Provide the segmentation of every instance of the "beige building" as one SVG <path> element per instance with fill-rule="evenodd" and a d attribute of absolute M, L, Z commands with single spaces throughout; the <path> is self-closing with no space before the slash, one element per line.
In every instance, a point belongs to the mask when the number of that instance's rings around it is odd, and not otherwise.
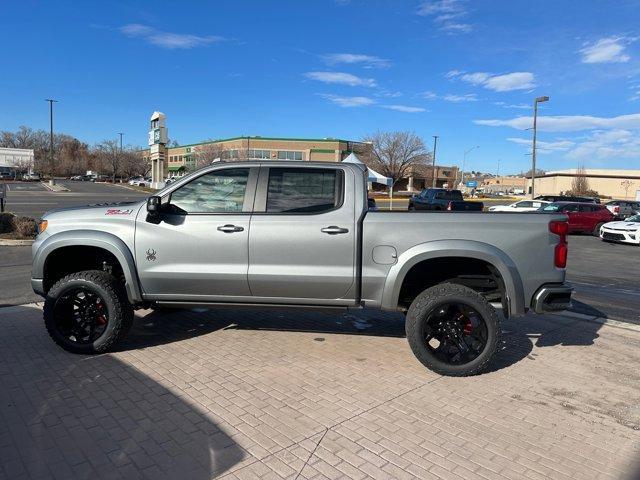
<path fill-rule="evenodd" d="M 527 186 L 527 178 L 514 176 L 498 176 L 500 177 L 485 178 L 478 186 L 486 193 L 496 193 L 500 192 L 507 193 L 525 193 Z"/>
<path fill-rule="evenodd" d="M 223 160 L 287 160 L 340 162 L 350 154 L 355 144 L 362 145 L 360 142 L 356 142 L 331 138 L 315 139 L 280 138 L 253 136 L 245 136 L 171 147 L 167 147 L 165 166 L 165 176 L 178 174 L 195 169 L 199 155 L 206 151 L 219 153 L 219 157 Z"/>
<path fill-rule="evenodd" d="M 412 165 L 409 173 L 408 178 L 400 180 L 395 185 L 394 190 L 400 191 L 415 192 L 434 186 L 434 170 L 436 175 L 435 187 L 440 188 L 454 188 L 455 182 L 459 174 L 458 168 L 454 166 L 447 166 L 437 165 L 435 168 L 431 165 L 420 165 Z"/>
<path fill-rule="evenodd" d="M 321 139 L 245 136 L 171 147 L 167 147 L 166 158 L 164 164 L 164 176 L 179 176 L 200 166 L 198 160 L 207 151 L 208 163 L 217 156 L 222 160 L 287 160 L 333 162 L 341 162 L 355 149 L 359 151 L 366 149 L 368 145 L 362 142 L 330 138 Z M 407 190 L 414 191 L 431 186 L 433 178 L 433 167 L 424 165 L 415 166 L 408 178 L 397 182 L 394 190 Z M 438 187 L 447 186 L 452 187 L 458 172 L 458 167 L 436 166 L 437 174 L 436 183 Z M 142 156 L 148 161 L 149 150 L 142 150 Z"/>
<path fill-rule="evenodd" d="M 640 200 L 640 170 L 587 169 L 585 171 L 588 188 L 597 192 L 602 196 L 618 199 L 635 199 Z M 555 195 L 571 190 L 573 181 L 577 174 L 577 169 L 570 169 L 550 172 L 535 178 L 535 195 Z M 530 177 L 527 181 L 527 192 L 531 192 L 531 180 Z"/>

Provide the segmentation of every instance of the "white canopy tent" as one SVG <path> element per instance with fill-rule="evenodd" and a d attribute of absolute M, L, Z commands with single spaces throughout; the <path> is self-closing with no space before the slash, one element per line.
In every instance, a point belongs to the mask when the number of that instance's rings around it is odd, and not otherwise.
<path fill-rule="evenodd" d="M 371 183 L 375 183 L 382 184 L 387 186 L 391 186 L 394 181 L 390 178 L 386 177 L 367 166 L 367 181 Z M 354 153 L 351 153 L 342 161 L 348 163 L 360 164 L 364 164 Z"/>
<path fill-rule="evenodd" d="M 367 179 L 368 183 L 376 183 L 385 185 L 389 187 L 390 209 L 393 209 L 393 191 L 392 187 L 393 183 L 393 179 L 382 175 L 369 167 L 367 167 Z M 347 163 L 364 164 L 354 153 L 351 153 L 342 161 Z"/>

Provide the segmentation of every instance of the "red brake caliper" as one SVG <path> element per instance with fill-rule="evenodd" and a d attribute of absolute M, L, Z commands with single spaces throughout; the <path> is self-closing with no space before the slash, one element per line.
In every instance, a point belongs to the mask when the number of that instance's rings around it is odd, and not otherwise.
<path fill-rule="evenodd" d="M 104 306 L 100 300 L 98 300 L 96 304 L 97 310 L 98 310 L 97 323 L 99 325 L 104 325 L 108 322 L 104 313 Z"/>
<path fill-rule="evenodd" d="M 473 331 L 473 324 L 470 318 L 466 318 L 465 316 L 465 323 L 463 329 L 464 334 L 467 335 L 471 335 L 471 334 Z"/>

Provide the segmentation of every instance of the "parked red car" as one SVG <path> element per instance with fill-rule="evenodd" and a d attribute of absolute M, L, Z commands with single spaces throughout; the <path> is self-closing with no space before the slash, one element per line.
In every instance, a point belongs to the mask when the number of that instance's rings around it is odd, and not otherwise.
<path fill-rule="evenodd" d="M 567 214 L 568 218 L 569 233 L 574 233 L 581 232 L 593 234 L 595 236 L 599 236 L 600 228 L 603 224 L 614 220 L 615 216 L 603 205 L 592 203 L 564 202 L 555 202 L 544 206 L 539 210 L 542 212 L 559 212 Z"/>

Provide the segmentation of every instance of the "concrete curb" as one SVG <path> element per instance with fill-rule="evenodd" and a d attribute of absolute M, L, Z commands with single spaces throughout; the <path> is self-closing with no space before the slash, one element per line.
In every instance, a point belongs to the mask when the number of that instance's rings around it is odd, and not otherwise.
<path fill-rule="evenodd" d="M 29 246 L 33 244 L 35 240 L 24 240 L 4 239 L 0 239 L 0 246 Z"/>
<path fill-rule="evenodd" d="M 576 312 L 566 311 L 558 313 L 551 314 L 576 320 L 585 321 L 602 325 L 612 326 L 611 327 L 640 332 L 640 325 L 623 321 L 618 319 L 588 315 Z"/>
<path fill-rule="evenodd" d="M 57 192 L 66 192 L 70 191 L 68 188 L 58 184 L 54 184 L 53 186 L 50 185 L 46 182 L 40 182 L 44 187 L 50 191 Z"/>

